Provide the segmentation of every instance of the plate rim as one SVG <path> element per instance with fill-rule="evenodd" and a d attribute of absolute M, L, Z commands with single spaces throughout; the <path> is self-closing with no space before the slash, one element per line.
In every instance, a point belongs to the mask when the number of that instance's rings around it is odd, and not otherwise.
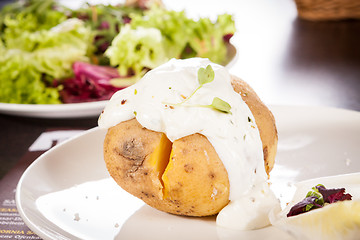
<path fill-rule="evenodd" d="M 80 103 L 58 104 L 27 104 L 5 103 L 0 103 L 0 113 L 5 114 L 16 116 L 28 117 L 51 118 L 67 118 L 86 117 L 90 117 L 99 116 L 101 112 L 104 108 L 108 100 L 101 100 L 103 101 L 86 102 Z"/>
<path fill-rule="evenodd" d="M 32 169 L 33 168 L 37 165 L 41 163 L 42 159 L 46 159 L 48 155 L 51 155 L 53 151 L 56 151 L 56 149 L 61 148 L 62 145 L 66 145 L 70 142 L 75 141 L 80 138 L 93 132 L 99 131 L 100 128 L 97 126 L 92 128 L 91 128 L 80 133 L 66 140 L 65 140 L 52 148 L 48 150 L 35 159 L 26 169 L 22 174 L 17 184 L 15 193 L 15 197 L 16 207 L 19 214 L 26 225 L 28 227 L 35 233 L 40 237 L 43 239 L 49 239 L 49 237 L 52 237 L 48 235 L 43 231 L 41 229 L 37 224 L 33 223 L 26 214 L 24 210 L 23 206 L 21 203 L 21 188 L 23 183 L 26 179 L 26 177 Z M 62 235 L 63 239 L 70 239 L 63 236 Z M 78 239 L 74 235 L 75 239 Z"/>

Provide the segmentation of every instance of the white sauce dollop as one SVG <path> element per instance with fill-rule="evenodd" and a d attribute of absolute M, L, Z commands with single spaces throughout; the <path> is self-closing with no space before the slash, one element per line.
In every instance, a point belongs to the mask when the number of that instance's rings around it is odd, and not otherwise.
<path fill-rule="evenodd" d="M 263 227 L 269 224 L 268 218 L 269 204 L 279 203 L 268 187 L 263 157 L 262 144 L 254 116 L 239 94 L 234 91 L 231 85 L 231 77 L 227 70 L 222 66 L 212 63 L 208 59 L 192 58 L 193 59 L 179 60 L 174 59 L 150 71 L 137 83 L 114 94 L 101 115 L 98 123 L 101 128 L 109 128 L 123 121 L 129 120 L 135 117 L 142 126 L 151 130 L 165 133 L 171 142 L 194 133 L 199 133 L 207 137 L 215 149 L 227 170 L 230 184 L 230 197 L 231 203 L 220 212 L 217 219 L 217 223 L 222 226 L 246 230 Z M 199 86 L 197 74 L 199 68 L 206 68 L 210 63 L 215 73 L 215 79 L 210 83 L 205 84 L 183 105 L 170 108 L 168 103 L 176 104 L 183 101 L 187 97 Z M 185 105 L 210 105 L 215 96 L 231 104 L 231 114 L 224 113 L 210 108 L 190 106 Z"/>

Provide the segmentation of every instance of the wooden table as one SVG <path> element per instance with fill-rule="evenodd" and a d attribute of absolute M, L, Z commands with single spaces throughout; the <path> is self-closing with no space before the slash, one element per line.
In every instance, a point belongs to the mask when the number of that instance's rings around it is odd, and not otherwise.
<path fill-rule="evenodd" d="M 230 70 L 234 74 L 246 80 L 255 90 L 264 102 L 269 105 L 316 105 L 350 109 L 360 111 L 360 21 L 353 20 L 336 22 L 311 22 L 298 19 L 294 2 L 290 0 L 269 1 L 265 0 L 247 1 L 223 0 L 213 4 L 208 1 L 187 1 L 164 1 L 168 7 L 178 10 L 185 8 L 189 15 L 194 17 L 203 16 L 214 16 L 221 13 L 228 12 L 234 14 L 237 28 L 237 32 L 232 41 L 237 48 L 238 54 L 237 60 Z M 1 135 L 0 140 L 0 178 L 15 164 L 39 135 L 49 128 L 79 128 L 88 129 L 97 126 L 97 117 L 78 119 L 44 119 L 17 117 L 0 114 Z"/>

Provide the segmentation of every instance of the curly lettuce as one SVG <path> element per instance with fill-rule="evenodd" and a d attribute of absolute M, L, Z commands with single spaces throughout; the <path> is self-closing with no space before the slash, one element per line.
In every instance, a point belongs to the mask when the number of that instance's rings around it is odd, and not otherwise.
<path fill-rule="evenodd" d="M 72 64 L 76 61 L 87 61 L 87 54 L 93 38 L 93 34 L 89 29 L 85 27 L 82 21 L 78 19 L 69 19 L 48 30 L 41 30 L 33 32 L 25 31 L 22 35 L 15 38 L 10 37 L 5 33 L 5 41 L 3 41 L 0 59 L 0 101 L 10 103 L 37 104 L 48 104 L 61 103 L 59 96 L 58 89 L 51 86 L 54 79 L 64 78 L 72 75 Z"/>
<path fill-rule="evenodd" d="M 20 36 L 25 32 L 35 32 L 41 30 L 48 30 L 54 26 L 55 26 L 67 19 L 67 17 L 64 12 L 65 11 L 61 11 L 60 6 L 53 0 L 25 0 L 23 1 L 16 1 L 11 4 L 6 5 L 1 9 L 0 20 L 0 37 L 4 39 L 12 39 Z M 7 34 L 7 37 L 2 36 Z"/>
<path fill-rule="evenodd" d="M 20 53 L 20 50 L 5 50 L 2 48 L 0 56 L 0 101 L 8 103 L 30 103 L 28 104 L 37 103 L 60 103 L 58 91 L 56 89 L 47 87 L 42 80 L 42 76 L 32 64 L 32 59 L 30 55 L 24 55 Z"/>
<path fill-rule="evenodd" d="M 110 65 L 118 67 L 121 75 L 125 74 L 132 70 L 137 78 L 140 78 L 148 68 L 152 68 L 171 58 L 178 58 L 201 57 L 208 58 L 212 61 L 221 64 L 225 63 L 227 51 L 226 44 L 235 31 L 235 25 L 231 15 L 225 14 L 219 15 L 217 20 L 214 22 L 207 18 L 201 18 L 197 21 L 187 17 L 184 11 L 177 12 L 158 7 L 153 7 L 146 11 L 143 16 L 139 15 L 131 15 L 131 21 L 126 27 L 122 28 L 119 34 L 113 41 L 109 49 L 105 53 L 110 59 Z M 141 54 L 137 55 L 140 50 Z"/>
<path fill-rule="evenodd" d="M 85 5 L 82 9 L 73 10 L 67 9 L 54 0 L 19 0 L 4 7 L 0 12 L 0 102 L 30 104 L 51 104 L 64 102 L 61 91 L 73 85 L 64 83 L 75 83 L 69 80 L 83 80 L 89 71 L 83 72 L 80 78 L 74 74 L 74 62 L 90 62 L 96 64 L 109 65 L 118 68 L 119 77 L 108 81 L 111 86 L 120 88 L 130 85 L 144 75 L 146 71 L 154 68 L 172 58 L 204 57 L 218 63 L 223 64 L 226 57 L 226 44 L 235 31 L 235 26 L 231 16 L 226 14 L 218 16 L 217 20 L 213 22 L 206 18 L 195 21 L 187 17 L 184 12 L 169 11 L 158 6 L 147 8 L 136 7 L 124 5 L 115 6 L 95 5 Z M 89 81 L 76 81 L 86 88 Z M 95 68 L 87 65 L 86 69 Z"/>
<path fill-rule="evenodd" d="M 135 29 L 131 29 L 129 25 L 126 25 L 121 31 L 119 35 L 116 36 L 112 42 L 112 44 L 105 53 L 109 58 L 111 64 L 115 66 L 118 65 L 118 69 L 121 76 L 127 76 L 133 74 L 137 75 L 141 74 L 144 68 L 151 69 L 169 60 L 165 54 L 165 50 L 162 43 L 164 41 L 160 31 L 155 28 L 145 28 L 139 27 Z M 131 74 L 130 74 L 129 69 L 131 69 Z"/>

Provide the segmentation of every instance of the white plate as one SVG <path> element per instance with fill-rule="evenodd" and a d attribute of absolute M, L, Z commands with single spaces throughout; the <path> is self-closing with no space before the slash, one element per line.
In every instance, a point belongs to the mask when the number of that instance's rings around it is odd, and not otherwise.
<path fill-rule="evenodd" d="M 0 103 L 0 113 L 11 115 L 28 117 L 51 118 L 71 118 L 86 117 L 99 116 L 101 112 L 104 108 L 107 102 L 108 101 L 99 101 L 95 102 L 78 103 L 66 104 L 18 104 Z"/>
<path fill-rule="evenodd" d="M 105 166 L 102 155 L 102 147 L 105 131 L 98 128 L 94 128 L 75 138 L 69 140 L 51 149 L 36 160 L 25 172 L 19 181 L 16 193 L 16 201 L 19 212 L 26 224 L 43 239 L 208 239 L 293 239 L 285 233 L 273 227 L 247 232 L 235 231 L 215 226 L 215 217 L 200 218 L 180 217 L 161 212 L 144 205 L 141 201 L 125 192 L 110 179 Z M 357 161 L 360 151 L 358 145 L 360 141 L 360 113 L 346 110 L 317 107 L 275 106 L 271 108 L 277 121 L 279 136 L 278 154 L 275 167 L 271 174 L 274 190 L 283 202 L 290 196 L 292 183 L 305 179 L 360 171 L 360 161 Z"/>
<path fill-rule="evenodd" d="M 62 104 L 20 104 L 0 103 L 0 113 L 11 115 L 28 117 L 49 118 L 69 118 L 88 117 L 92 117 L 99 116 L 101 112 L 104 108 L 107 101 L 99 101 L 95 102 L 76 103 Z M 227 47 L 228 52 L 227 57 L 227 61 L 225 64 L 228 69 L 233 66 L 237 59 L 238 55 L 236 48 L 233 44 L 228 44 Z"/>

